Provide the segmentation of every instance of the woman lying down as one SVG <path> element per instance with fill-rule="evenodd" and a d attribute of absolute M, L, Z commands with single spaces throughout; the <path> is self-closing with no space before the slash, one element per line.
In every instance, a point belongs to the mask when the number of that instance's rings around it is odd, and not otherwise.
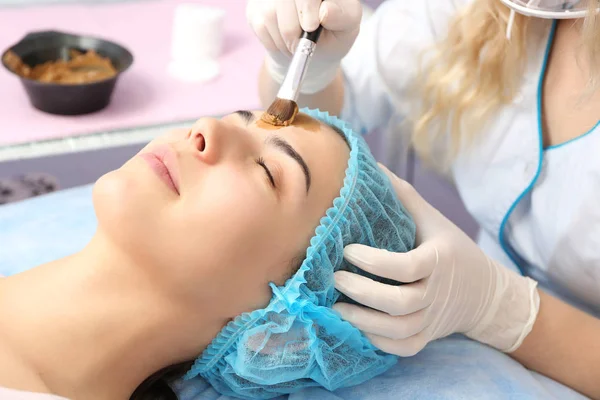
<path fill-rule="evenodd" d="M 415 227 L 363 141 L 339 120 L 317 111 L 305 110 L 292 126 L 279 129 L 260 125 L 258 113 L 240 111 L 220 119 L 199 119 L 190 130 L 175 131 L 154 141 L 119 169 L 104 176 L 94 185 L 93 199 L 99 229 L 81 252 L 0 281 L 0 399 L 176 399 L 169 386 L 173 379 L 203 377 L 221 394 L 243 398 L 270 398 L 318 385 L 330 390 L 359 384 L 389 369 L 397 359 L 378 350 L 355 328 L 342 320 L 331 308 L 340 295 L 335 289 L 333 272 L 342 269 L 360 272 L 343 260 L 343 247 L 354 242 L 402 253 L 413 248 Z"/>

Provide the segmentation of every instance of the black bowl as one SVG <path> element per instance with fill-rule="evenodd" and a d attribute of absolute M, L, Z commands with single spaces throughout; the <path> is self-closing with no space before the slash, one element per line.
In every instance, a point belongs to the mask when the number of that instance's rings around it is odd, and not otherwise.
<path fill-rule="evenodd" d="M 101 110 L 109 104 L 117 81 L 120 75 L 130 67 L 133 62 L 133 56 L 128 50 L 118 44 L 97 38 L 77 35 L 54 31 L 42 31 L 29 34 L 2 54 L 2 64 L 13 74 L 4 61 L 4 56 L 8 51 L 12 51 L 21 58 L 24 63 L 32 67 L 42 63 L 61 59 L 68 60 L 70 49 L 82 51 L 95 50 L 99 55 L 109 58 L 117 71 L 117 75 L 104 80 L 82 84 L 66 84 L 46 83 L 19 76 L 31 103 L 35 108 L 48 113 L 64 115 L 74 115 L 90 113 Z"/>

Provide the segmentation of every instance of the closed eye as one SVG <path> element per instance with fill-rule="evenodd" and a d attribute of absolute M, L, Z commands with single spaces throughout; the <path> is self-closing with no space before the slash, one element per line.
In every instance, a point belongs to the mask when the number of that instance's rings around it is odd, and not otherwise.
<path fill-rule="evenodd" d="M 257 164 L 261 166 L 264 170 L 273 188 L 276 188 L 276 184 L 273 176 L 271 172 L 267 166 L 263 158 L 261 157 L 259 157 L 256 161 Z"/>

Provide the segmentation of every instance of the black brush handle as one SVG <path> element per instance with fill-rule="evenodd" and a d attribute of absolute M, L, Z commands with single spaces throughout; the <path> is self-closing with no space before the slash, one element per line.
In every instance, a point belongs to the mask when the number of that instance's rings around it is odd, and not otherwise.
<path fill-rule="evenodd" d="M 321 34 L 323 29 L 323 25 L 319 25 L 319 26 L 315 31 L 311 32 L 309 32 L 303 31 L 301 38 L 309 40 L 316 44 Z"/>
<path fill-rule="evenodd" d="M 315 31 L 311 32 L 309 32 L 303 31 L 301 38 L 307 39 L 315 43 L 317 43 L 318 40 L 323 30 L 323 26 L 319 24 L 319 26 Z"/>

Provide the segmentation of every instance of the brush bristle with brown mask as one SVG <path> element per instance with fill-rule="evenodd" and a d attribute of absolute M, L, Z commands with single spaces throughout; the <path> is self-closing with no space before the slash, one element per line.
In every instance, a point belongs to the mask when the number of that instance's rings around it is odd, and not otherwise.
<path fill-rule="evenodd" d="M 273 126 L 288 126 L 294 122 L 299 110 L 297 103 L 291 100 L 279 99 L 278 97 L 271 105 L 263 115 L 262 113 L 261 120 Z"/>
<path fill-rule="evenodd" d="M 322 31 L 323 27 L 321 25 L 313 32 L 303 32 L 296 49 L 289 68 L 278 93 L 276 99 L 262 116 L 261 120 L 271 125 L 278 126 L 289 126 L 294 120 L 298 113 L 298 107 L 297 100 L 299 96 L 302 83 L 311 59 L 318 39 Z"/>

